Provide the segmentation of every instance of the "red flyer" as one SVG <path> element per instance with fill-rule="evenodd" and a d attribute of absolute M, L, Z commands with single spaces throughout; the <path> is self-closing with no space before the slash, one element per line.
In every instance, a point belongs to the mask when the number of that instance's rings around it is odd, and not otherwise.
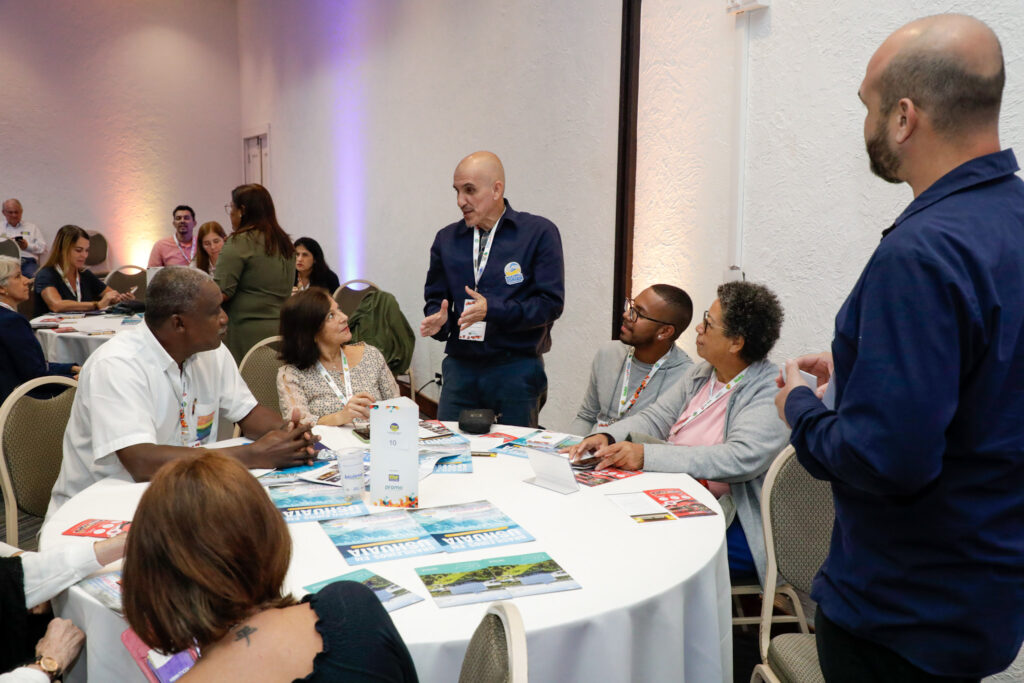
<path fill-rule="evenodd" d="M 63 535 L 96 538 L 101 539 L 112 538 L 129 530 L 131 522 L 127 521 L 95 519 L 87 519 L 77 524 L 63 532 Z"/>
<path fill-rule="evenodd" d="M 674 488 L 662 489 L 645 490 L 646 494 L 665 508 L 677 518 L 713 515 L 716 513 L 680 489 Z"/>
<path fill-rule="evenodd" d="M 642 474 L 642 471 L 628 471 L 615 468 L 610 468 L 602 470 L 581 470 L 573 472 L 578 483 L 591 487 L 596 486 Z"/>

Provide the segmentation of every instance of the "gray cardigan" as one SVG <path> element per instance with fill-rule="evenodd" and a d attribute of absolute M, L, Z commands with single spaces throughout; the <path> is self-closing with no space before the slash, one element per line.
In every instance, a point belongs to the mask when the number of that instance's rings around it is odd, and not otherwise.
<path fill-rule="evenodd" d="M 748 542 L 762 585 L 766 568 L 766 555 L 760 506 L 761 490 L 765 474 L 773 460 L 788 442 L 789 429 L 778 416 L 774 401 L 778 368 L 764 359 L 747 367 L 745 379 L 728 395 L 723 444 L 708 446 L 677 446 L 669 444 L 644 444 L 644 469 L 650 471 L 685 472 L 696 478 L 728 482 L 738 518 Z M 630 433 L 649 434 L 664 439 L 691 399 L 707 382 L 713 370 L 708 363 L 702 362 L 692 368 L 668 391 L 662 393 L 653 405 L 601 430 L 618 440 L 625 440 Z"/>
<path fill-rule="evenodd" d="M 610 422 L 616 417 L 620 395 L 624 363 L 630 346 L 613 339 L 601 345 L 593 360 L 588 388 L 577 414 L 567 431 L 571 434 L 584 435 L 591 433 L 598 421 Z M 636 414 L 655 402 L 658 397 L 682 377 L 693 363 L 689 356 L 680 348 L 673 344 L 664 363 L 648 384 L 626 416 Z"/>

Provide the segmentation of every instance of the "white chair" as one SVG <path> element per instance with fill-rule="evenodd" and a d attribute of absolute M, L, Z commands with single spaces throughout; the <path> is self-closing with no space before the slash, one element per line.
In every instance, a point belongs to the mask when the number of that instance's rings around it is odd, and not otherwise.
<path fill-rule="evenodd" d="M 77 385 L 75 380 L 59 376 L 46 376 L 31 380 L 17 387 L 0 406 L 0 484 L 4 500 L 7 543 L 19 548 L 18 509 L 40 518 L 45 516 L 53 486 L 59 474 L 63 455 L 62 447 L 65 428 L 69 419 Z M 43 400 L 28 396 L 29 392 L 50 385 L 69 387 L 57 395 Z"/>
<path fill-rule="evenodd" d="M 814 479 L 800 464 L 792 447 L 787 447 L 776 459 L 768 471 L 763 487 L 761 503 L 767 554 L 766 584 L 775 586 L 778 576 L 799 590 L 809 591 L 813 579 L 828 553 L 834 519 L 834 505 L 830 484 Z M 815 636 L 806 632 L 784 634 L 771 638 L 772 602 L 766 599 L 763 603 L 760 624 L 759 645 L 762 661 L 753 671 L 751 681 L 806 683 L 824 683 L 817 656 Z"/>
<path fill-rule="evenodd" d="M 528 671 L 526 632 L 520 613 L 512 602 L 500 601 L 491 604 L 471 638 L 460 672 L 459 683 L 528 683 Z"/>

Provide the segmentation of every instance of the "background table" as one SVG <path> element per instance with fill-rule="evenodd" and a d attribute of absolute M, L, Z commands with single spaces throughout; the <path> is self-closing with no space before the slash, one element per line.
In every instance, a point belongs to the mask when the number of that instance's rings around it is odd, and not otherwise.
<path fill-rule="evenodd" d="M 438 609 L 415 572 L 414 567 L 545 551 L 582 585 L 581 590 L 515 598 L 527 630 L 530 681 L 732 681 L 732 632 L 723 519 L 721 515 L 638 525 L 604 494 L 670 487 L 682 488 L 720 513 L 712 495 L 687 475 L 649 473 L 564 495 L 521 482 L 533 474 L 527 460 L 505 455 L 494 458 L 473 457 L 474 474 L 433 474 L 420 483 L 420 500 L 424 507 L 488 499 L 538 539 L 530 543 L 481 549 L 457 554 L 437 554 L 362 565 L 426 599 L 390 614 L 409 648 L 422 681 L 456 681 L 467 644 L 488 603 Z M 58 615 L 71 619 L 87 632 L 86 651 L 66 680 L 93 680 L 143 681 L 141 674 L 118 640 L 126 622 L 74 586 L 54 602 Z M 90 517 L 130 519 L 146 485 L 103 480 L 71 499 L 42 530 L 41 545 L 89 541 L 59 535 L 74 523 Z M 353 571 L 316 522 L 289 525 L 294 544 L 293 559 L 284 587 L 299 596 L 303 586 Z M 316 428 L 330 447 L 339 448 L 358 443 L 347 428 Z"/>
<path fill-rule="evenodd" d="M 81 318 L 64 319 L 60 324 L 61 327 L 74 327 L 76 332 L 55 333 L 52 329 L 39 329 L 35 331 L 46 359 L 50 362 L 75 363 L 82 364 L 88 356 L 117 333 L 129 329 L 134 325 L 121 324 L 126 316 L 118 315 L 95 315 Z M 50 313 L 33 319 L 31 323 L 36 323 L 40 320 L 58 318 L 59 315 Z M 111 331 L 115 334 L 97 335 L 89 335 L 88 332 Z"/>

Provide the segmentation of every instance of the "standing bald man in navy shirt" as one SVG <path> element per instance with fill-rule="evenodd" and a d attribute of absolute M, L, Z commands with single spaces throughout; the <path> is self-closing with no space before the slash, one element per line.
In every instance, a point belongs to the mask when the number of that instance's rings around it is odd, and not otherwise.
<path fill-rule="evenodd" d="M 871 58 L 859 94 L 867 110 L 864 132 L 872 170 L 888 182 L 910 184 L 915 198 L 884 235 L 836 318 L 832 352 L 788 361 L 787 380 L 775 402 L 792 429 L 791 441 L 801 462 L 813 476 L 832 482 L 836 515 L 829 555 L 814 581 L 812 596 L 819 603 L 816 634 L 822 670 L 827 681 L 969 681 L 1006 669 L 1020 648 L 1024 634 L 1024 188 L 1013 152 L 999 146 L 998 119 L 1005 74 L 1000 43 L 986 24 L 964 15 L 939 15 L 912 22 L 891 35 Z M 835 397 L 834 410 L 827 408 L 801 380 L 797 367 L 830 381 Z"/>
<path fill-rule="evenodd" d="M 561 316 L 564 300 L 564 269 L 560 235 L 555 225 L 545 218 L 514 210 L 504 198 L 505 178 L 501 161 L 491 152 L 477 152 L 464 158 L 455 169 L 453 184 L 463 219 L 438 231 L 432 246 L 425 288 L 425 316 L 420 326 L 421 335 L 447 342 L 438 412 L 439 420 L 457 420 L 463 409 L 488 408 L 495 410 L 503 424 L 537 426 L 541 397 L 548 387 L 542 357 L 551 347 L 551 325 Z"/>

